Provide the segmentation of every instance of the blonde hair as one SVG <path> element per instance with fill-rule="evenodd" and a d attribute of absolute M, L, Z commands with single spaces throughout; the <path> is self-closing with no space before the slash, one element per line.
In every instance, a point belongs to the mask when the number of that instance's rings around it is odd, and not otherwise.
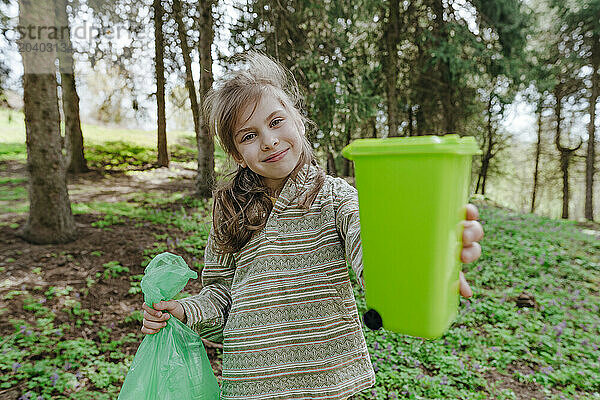
<path fill-rule="evenodd" d="M 267 56 L 256 52 L 250 52 L 242 58 L 244 67 L 231 73 L 221 84 L 207 94 L 204 112 L 209 128 L 210 134 L 218 137 L 224 151 L 235 159 L 241 158 L 234 141 L 234 134 L 247 107 L 252 104 L 256 107 L 264 94 L 268 93 L 278 99 L 282 106 L 304 125 L 310 125 L 310 121 L 300 112 L 302 101 L 296 81 L 287 69 Z M 218 185 L 213 194 L 213 234 L 216 250 L 222 253 L 238 252 L 250 239 L 254 233 L 263 229 L 273 206 L 267 187 L 263 184 L 262 177 L 247 168 L 238 167 L 232 174 L 233 178 Z M 308 190 L 300 203 L 301 207 L 308 209 L 322 187 L 324 180 L 324 171 L 317 165 L 310 143 L 304 133 L 301 155 L 298 164 L 292 172 L 289 178 L 295 181 L 298 173 L 305 165 L 315 165 L 319 171 L 314 186 Z"/>

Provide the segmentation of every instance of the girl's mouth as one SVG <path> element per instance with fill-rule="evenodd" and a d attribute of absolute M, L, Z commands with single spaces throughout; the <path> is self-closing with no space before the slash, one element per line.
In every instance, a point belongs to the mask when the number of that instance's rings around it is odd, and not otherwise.
<path fill-rule="evenodd" d="M 275 162 L 280 160 L 286 155 L 289 150 L 289 148 L 284 150 L 283 150 L 274 154 L 262 161 L 264 162 Z"/>

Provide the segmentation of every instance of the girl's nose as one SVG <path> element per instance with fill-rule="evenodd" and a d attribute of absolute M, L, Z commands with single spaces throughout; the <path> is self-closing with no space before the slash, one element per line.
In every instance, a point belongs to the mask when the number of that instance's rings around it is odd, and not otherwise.
<path fill-rule="evenodd" d="M 273 136 L 269 135 L 265 135 L 261 146 L 263 150 L 267 150 L 271 149 L 275 147 L 279 144 L 279 139 L 274 134 Z"/>

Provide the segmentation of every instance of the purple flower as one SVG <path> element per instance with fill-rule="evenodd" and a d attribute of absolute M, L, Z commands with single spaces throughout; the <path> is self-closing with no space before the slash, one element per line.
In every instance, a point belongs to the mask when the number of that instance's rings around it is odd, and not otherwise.
<path fill-rule="evenodd" d="M 53 386 L 55 386 L 59 378 L 58 374 L 55 371 L 54 373 L 50 378 L 50 379 L 52 382 Z"/>
<path fill-rule="evenodd" d="M 442 376 L 440 383 L 442 385 L 446 385 L 448 384 L 448 380 L 447 376 Z"/>
<path fill-rule="evenodd" d="M 550 366 L 546 367 L 544 367 L 540 369 L 540 373 L 541 372 L 546 375 L 547 375 L 553 371 L 553 368 Z"/>
<path fill-rule="evenodd" d="M 14 364 L 13 362 L 12 368 L 13 372 L 16 372 L 20 367 L 21 369 L 22 365 L 20 363 L 16 362 Z"/>
<path fill-rule="evenodd" d="M 25 325 L 21 325 L 20 328 L 20 332 L 18 333 L 23 334 L 27 328 Z"/>
<path fill-rule="evenodd" d="M 380 348 L 379 344 L 380 343 L 376 342 L 374 344 L 374 349 L 377 350 Z"/>
<path fill-rule="evenodd" d="M 64 369 L 67 370 L 71 368 L 72 366 L 72 364 L 68 361 L 67 361 L 64 366 Z"/>
<path fill-rule="evenodd" d="M 41 298 L 39 301 L 40 304 L 42 304 L 46 302 L 48 300 L 45 298 Z"/>
<path fill-rule="evenodd" d="M 555 328 L 557 335 L 557 337 L 560 337 L 562 335 L 563 331 L 566 326 L 566 321 L 564 321 L 555 327 Z"/>

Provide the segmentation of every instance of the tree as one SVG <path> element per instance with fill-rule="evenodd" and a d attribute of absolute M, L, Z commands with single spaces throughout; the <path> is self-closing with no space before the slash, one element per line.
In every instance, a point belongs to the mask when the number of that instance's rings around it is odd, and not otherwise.
<path fill-rule="evenodd" d="M 63 110 L 65 118 L 65 134 L 67 149 L 68 171 L 75 173 L 80 173 L 89 171 L 84 154 L 84 141 L 81 128 L 79 104 L 79 97 L 77 93 L 74 71 L 74 64 L 72 43 L 70 39 L 70 25 L 68 19 L 67 4 L 67 0 L 55 0 L 55 12 L 57 24 L 61 33 L 61 40 L 58 53 L 60 73 L 60 78 Z"/>
<path fill-rule="evenodd" d="M 585 206 L 584 213 L 586 219 L 593 220 L 593 193 L 595 166 L 595 159 L 596 131 L 595 127 L 597 102 L 600 94 L 600 0 L 586 0 L 575 2 L 566 8 L 562 1 L 553 0 L 552 3 L 557 12 L 561 23 L 560 30 L 564 43 L 570 51 L 570 58 L 577 59 L 581 65 L 589 66 L 592 71 L 589 75 L 588 114 L 590 118 L 588 125 L 588 134 L 585 181 L 586 185 Z"/>
<path fill-rule="evenodd" d="M 163 22 L 164 11 L 160 0 L 154 0 L 153 4 L 154 14 L 155 51 L 155 68 L 156 84 L 157 88 L 156 92 L 157 110 L 157 141 L 158 163 L 160 167 L 169 167 L 169 160 L 167 148 L 166 123 L 165 102 L 165 88 L 164 65 Z"/>
<path fill-rule="evenodd" d="M 388 8 L 388 19 L 384 26 L 384 33 L 386 50 L 382 62 L 384 66 L 387 79 L 386 83 L 388 130 L 388 136 L 393 137 L 398 136 L 398 130 L 399 124 L 397 87 L 399 74 L 398 65 L 398 45 L 400 41 L 400 11 L 399 0 L 387 0 Z"/>
<path fill-rule="evenodd" d="M 596 107 L 598 98 L 600 95 L 600 34 L 597 30 L 592 37 L 593 43 L 591 51 L 591 64 L 592 68 L 591 75 L 592 87 L 590 92 L 589 105 L 589 112 L 590 120 L 588 124 L 588 138 L 586 164 L 586 179 L 585 214 L 585 218 L 589 220 L 594 220 L 593 200 L 593 196 L 595 165 L 595 158 L 596 130 L 595 126 L 596 116 Z"/>
<path fill-rule="evenodd" d="M 555 88 L 554 93 L 556 102 L 555 107 L 556 127 L 555 144 L 557 149 L 560 153 L 560 168 L 562 173 L 563 183 L 562 219 L 569 219 L 569 202 L 570 198 L 569 181 L 569 168 L 570 162 L 575 152 L 583 145 L 581 139 L 578 146 L 571 148 L 561 145 L 561 123 L 563 118 L 562 113 L 562 101 L 568 89 L 564 84 L 558 84 Z"/>
<path fill-rule="evenodd" d="M 212 12 L 212 7 L 215 0 L 204 0 L 199 2 L 198 19 L 196 20 L 200 36 L 198 50 L 200 61 L 200 106 L 203 110 L 204 99 L 208 91 L 212 86 L 213 82 L 212 65 L 213 62 L 211 48 L 214 38 L 214 24 Z M 196 193 L 202 197 L 207 198 L 212 197 L 212 188 L 214 181 L 214 144 L 207 125 L 202 115 L 201 120 L 199 135 L 197 139 L 198 155 L 198 172 L 196 182 Z"/>
<path fill-rule="evenodd" d="M 62 153 L 59 117 L 55 60 L 56 54 L 52 52 L 37 52 L 27 51 L 27 45 L 46 43 L 51 39 L 30 37 L 24 35 L 20 38 L 24 72 L 23 81 L 27 152 L 28 153 L 27 168 L 29 172 L 29 196 L 30 208 L 27 221 L 21 233 L 22 237 L 29 242 L 41 244 L 50 243 L 62 243 L 76 239 L 76 229 L 66 184 L 66 163 Z M 19 22 L 21 26 L 55 26 L 53 21 L 55 13 L 53 3 L 49 0 L 19 0 Z"/>

